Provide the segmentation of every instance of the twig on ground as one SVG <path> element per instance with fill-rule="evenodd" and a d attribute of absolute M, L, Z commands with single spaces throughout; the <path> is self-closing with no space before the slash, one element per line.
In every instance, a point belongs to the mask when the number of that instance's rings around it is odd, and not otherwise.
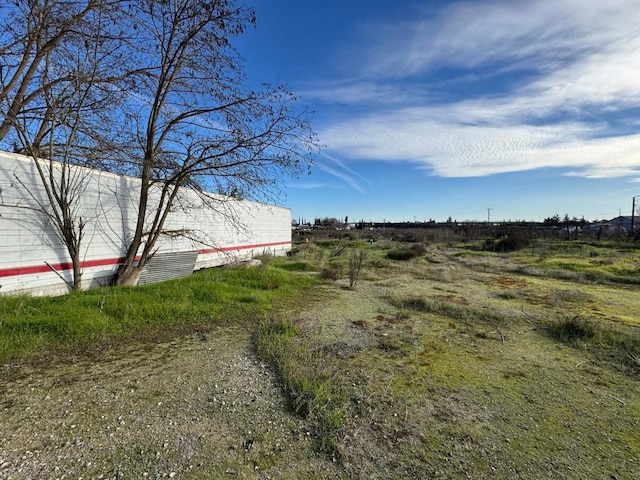
<path fill-rule="evenodd" d="M 501 341 L 504 345 L 505 341 L 505 339 L 504 335 L 498 327 L 494 325 L 495 329 L 496 329 L 495 332 L 496 332 L 500 335 Z"/>
<path fill-rule="evenodd" d="M 58 381 L 58 378 L 56 378 L 45 394 L 44 397 L 45 400 L 49 395 L 53 388 L 57 385 Z"/>
<path fill-rule="evenodd" d="M 521 310 L 524 315 L 530 319 L 525 318 L 525 320 L 529 323 L 533 323 L 532 319 L 533 320 L 536 320 L 536 318 L 526 312 L 527 311 Z"/>
<path fill-rule="evenodd" d="M 622 400 L 613 395 L 610 395 L 610 397 L 614 399 L 620 403 L 620 404 L 625 405 L 625 402 Z"/>

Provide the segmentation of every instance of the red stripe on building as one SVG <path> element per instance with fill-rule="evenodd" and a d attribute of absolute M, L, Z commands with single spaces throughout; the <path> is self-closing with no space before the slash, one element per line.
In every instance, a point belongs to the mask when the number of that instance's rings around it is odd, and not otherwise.
<path fill-rule="evenodd" d="M 6 277 L 44 273 L 51 272 L 50 266 L 57 271 L 73 270 L 73 266 L 71 262 L 65 262 L 63 263 L 25 266 L 0 269 L 0 278 Z M 291 241 L 278 242 L 259 244 L 217 248 L 198 250 L 198 254 L 204 254 L 226 252 L 250 249 L 290 245 Z M 104 259 L 90 260 L 81 262 L 81 268 L 89 268 L 93 267 L 118 265 L 124 262 L 125 257 Z"/>
<path fill-rule="evenodd" d="M 291 244 L 291 241 L 287 241 L 283 242 L 279 242 L 258 244 L 227 247 L 214 248 L 198 250 L 198 254 L 204 254 L 224 252 L 229 252 L 233 251 L 250 249 L 270 247 L 289 245 Z"/>

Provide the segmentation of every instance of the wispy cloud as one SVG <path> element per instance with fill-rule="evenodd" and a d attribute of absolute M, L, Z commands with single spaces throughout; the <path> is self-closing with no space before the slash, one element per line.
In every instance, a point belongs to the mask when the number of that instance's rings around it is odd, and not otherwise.
<path fill-rule="evenodd" d="M 351 188 L 362 193 L 365 191 L 360 184 L 361 181 L 367 182 L 366 178 L 356 172 L 339 159 L 325 153 L 326 154 L 322 154 L 322 158 L 316 162 L 316 167 L 326 173 L 339 179 Z M 327 160 L 334 165 L 331 166 L 326 163 L 322 159 Z"/>
<path fill-rule="evenodd" d="M 370 48 L 354 58 L 362 58 L 365 63 L 363 67 L 377 77 L 384 76 L 404 77 L 439 69 L 444 66 L 470 69 L 507 62 L 513 67 L 528 68 L 532 59 L 536 60 L 537 68 L 554 69 L 578 55 L 583 56 L 598 52 L 611 45 L 619 45 L 637 33 L 639 13 L 635 0 L 615 0 L 604 2 L 597 0 L 539 0 L 535 2 L 507 2 L 496 0 L 492 1 L 458 2 L 449 3 L 436 14 L 418 15 L 402 24 L 370 25 L 365 40 Z M 373 38 L 385 39 L 379 45 Z"/>
<path fill-rule="evenodd" d="M 636 0 L 508 2 L 496 1 L 453 3 L 434 14 L 400 24 L 371 26 L 386 42 L 377 44 L 373 32 L 363 41 L 369 47 L 351 54 L 364 60 L 344 82 L 309 90 L 307 95 L 362 105 L 363 110 L 356 117 L 323 126 L 319 133 L 333 155 L 348 159 L 399 160 L 414 161 L 433 174 L 444 176 L 479 176 L 545 167 L 569 167 L 571 174 L 593 178 L 636 176 L 640 171 L 640 136 L 637 132 L 637 107 L 640 103 L 640 12 Z M 518 80 L 499 92 L 484 92 L 476 84 L 508 71 Z M 359 189 L 353 173 L 335 165 L 319 167 Z M 444 69 L 457 70 L 460 83 L 449 88 L 437 74 Z M 471 99 L 462 99 L 459 90 L 471 90 L 478 89 Z"/>
<path fill-rule="evenodd" d="M 397 84 L 356 79 L 345 79 L 329 82 L 324 81 L 307 84 L 297 92 L 301 97 L 333 104 L 355 105 L 359 104 L 371 106 L 373 104 L 384 105 L 411 104 L 421 97 L 423 101 L 429 100 L 428 90 L 407 88 L 407 85 L 397 85 Z"/>

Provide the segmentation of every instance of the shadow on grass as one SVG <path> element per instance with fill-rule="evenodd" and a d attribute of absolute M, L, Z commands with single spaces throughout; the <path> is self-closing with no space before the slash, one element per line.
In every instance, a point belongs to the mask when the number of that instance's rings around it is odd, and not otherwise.
<path fill-rule="evenodd" d="M 617 326 L 612 326 L 595 319 L 574 316 L 546 322 L 546 333 L 551 337 L 573 347 L 582 349 L 591 353 L 600 361 L 611 363 L 617 368 L 625 373 L 640 374 L 640 332 L 629 327 Z"/>

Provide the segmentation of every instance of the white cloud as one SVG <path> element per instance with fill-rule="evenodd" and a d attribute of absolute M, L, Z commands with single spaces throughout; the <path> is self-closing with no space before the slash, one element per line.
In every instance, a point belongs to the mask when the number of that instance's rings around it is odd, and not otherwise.
<path fill-rule="evenodd" d="M 366 180 L 366 179 L 347 166 L 340 160 L 324 153 L 322 156 L 334 165 L 330 166 L 318 160 L 315 164 L 316 167 L 324 172 L 341 180 L 351 188 L 360 192 L 363 194 L 364 190 L 357 179 Z"/>
<path fill-rule="evenodd" d="M 635 0 L 615 0 L 604 2 L 600 0 L 540 0 L 529 2 L 496 0 L 492 1 L 454 2 L 448 4 L 434 16 L 413 19 L 400 25 L 371 25 L 368 36 L 384 40 L 369 40 L 370 54 L 357 55 L 366 62 L 366 69 L 378 76 L 405 76 L 442 67 L 474 68 L 506 61 L 520 65 L 521 61 L 535 61 L 540 67 L 553 68 L 572 57 L 598 51 L 604 46 L 623 42 L 630 36 L 635 36 L 640 17 L 640 10 Z"/>
<path fill-rule="evenodd" d="M 521 125 L 511 126 L 481 126 L 443 123 L 427 115 L 420 119 L 414 112 L 402 111 L 392 116 L 384 115 L 373 116 L 329 127 L 321 132 L 321 137 L 332 149 L 354 158 L 388 161 L 413 161 L 430 170 L 433 174 L 447 177 L 464 176 L 480 176 L 546 167 L 574 167 L 591 177 L 618 176 L 630 174 L 640 167 L 640 135 L 608 138 L 597 138 L 598 130 L 588 124 L 574 123 L 564 123 L 542 126 Z"/>
<path fill-rule="evenodd" d="M 303 98 L 307 98 L 319 100 L 323 102 L 334 103 L 352 104 L 357 103 L 361 104 L 374 102 L 378 103 L 399 102 L 409 102 L 416 101 L 415 92 L 409 92 L 400 86 L 386 85 L 368 81 L 361 82 L 347 81 L 335 81 L 329 83 L 325 82 L 315 85 L 310 85 L 296 92 Z"/>
<path fill-rule="evenodd" d="M 434 174 L 448 177 L 463 176 L 479 176 L 549 167 L 589 167 L 590 177 L 599 169 L 612 172 L 619 167 L 619 174 L 640 164 L 640 135 L 613 139 L 609 138 L 593 139 L 593 130 L 589 125 L 567 123 L 550 126 L 538 126 L 519 125 L 511 127 L 472 126 L 445 124 L 432 120 L 421 121 L 414 116 L 400 113 L 392 117 L 369 118 L 347 124 L 334 125 L 321 133 L 322 138 L 335 150 L 348 153 L 353 158 L 389 161 L 413 161 L 431 170 Z"/>
<path fill-rule="evenodd" d="M 503 2 L 498 0 L 486 2 L 460 2 L 452 4 L 431 17 L 399 25 L 376 25 L 377 34 L 385 43 L 370 42 L 371 55 L 354 55 L 368 61 L 361 69 L 367 73 L 367 81 L 346 81 L 323 90 L 309 91 L 312 95 L 375 106 L 379 109 L 321 128 L 320 135 L 331 151 L 345 158 L 413 161 L 438 176 L 478 176 L 548 167 L 572 168 L 571 174 L 595 178 L 638 175 L 640 168 L 640 135 L 622 135 L 608 125 L 612 115 L 628 114 L 627 110 L 640 105 L 640 10 L 635 0 Z M 415 86 L 419 78 L 430 83 L 435 77 L 423 76 L 444 67 L 462 68 L 465 82 L 472 85 L 474 75 L 485 75 L 488 67 L 497 72 L 511 71 L 520 78 L 519 86 L 501 93 L 429 105 L 424 90 Z M 442 91 L 448 95 L 464 96 L 464 92 Z"/>

